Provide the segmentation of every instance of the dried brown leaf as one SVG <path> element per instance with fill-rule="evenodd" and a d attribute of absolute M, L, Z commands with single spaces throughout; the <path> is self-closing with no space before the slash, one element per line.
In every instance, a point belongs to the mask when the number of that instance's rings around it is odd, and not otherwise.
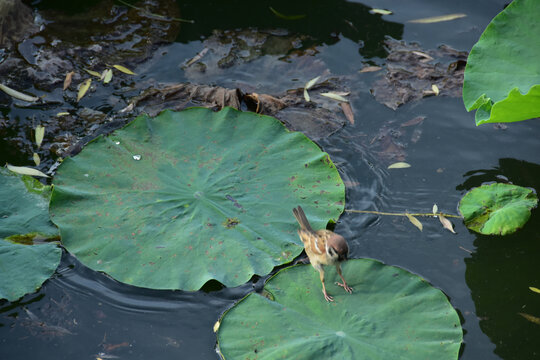
<path fill-rule="evenodd" d="M 529 314 L 523 313 L 518 313 L 519 315 L 523 317 L 527 320 L 538 325 L 540 325 L 540 318 L 534 316 Z"/>
<path fill-rule="evenodd" d="M 351 107 L 349 103 L 347 102 L 341 102 L 340 104 L 343 111 L 346 117 L 351 124 L 354 125 L 354 115 Z"/>
<path fill-rule="evenodd" d="M 410 222 L 415 226 L 421 231 L 423 230 L 423 226 L 421 222 L 415 217 L 407 213 L 406 214 L 406 215 Z"/>
<path fill-rule="evenodd" d="M 401 127 L 413 126 L 422 123 L 425 119 L 427 117 L 423 116 L 418 116 L 414 118 L 402 124 L 401 123 Z"/>
<path fill-rule="evenodd" d="M 382 67 L 376 66 L 367 66 L 358 71 L 361 73 L 374 72 L 378 71 L 382 69 Z"/>
<path fill-rule="evenodd" d="M 63 86 L 63 90 L 66 90 L 70 85 L 72 81 L 73 76 L 75 73 L 76 72 L 72 71 L 68 73 L 67 73 L 65 78 L 64 81 Z"/>
<path fill-rule="evenodd" d="M 455 234 L 452 223 L 445 217 L 443 215 L 439 214 L 438 217 L 440 221 L 444 228 L 450 231 Z"/>

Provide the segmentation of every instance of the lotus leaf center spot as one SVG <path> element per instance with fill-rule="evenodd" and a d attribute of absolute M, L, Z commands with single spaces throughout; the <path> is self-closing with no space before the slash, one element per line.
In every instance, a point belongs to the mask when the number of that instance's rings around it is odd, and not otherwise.
<path fill-rule="evenodd" d="M 338 331 L 337 330 L 336 335 L 340 337 L 345 337 L 346 335 L 346 333 L 342 331 Z"/>
<path fill-rule="evenodd" d="M 196 191 L 194 194 L 194 196 L 197 200 L 198 199 L 202 198 L 204 194 L 202 194 L 204 193 L 200 191 Z"/>

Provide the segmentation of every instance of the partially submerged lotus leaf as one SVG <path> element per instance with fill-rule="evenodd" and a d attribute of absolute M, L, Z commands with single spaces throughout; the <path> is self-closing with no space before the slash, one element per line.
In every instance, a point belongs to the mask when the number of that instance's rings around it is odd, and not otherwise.
<path fill-rule="evenodd" d="M 62 250 L 55 244 L 50 243 L 32 244 L 36 237 L 45 239 L 57 236 L 58 231 L 49 220 L 48 209 L 48 203 L 50 194 L 49 187 L 43 185 L 31 177 L 15 175 L 4 168 L 0 168 L 0 299 L 14 301 L 26 294 L 35 291 L 54 273 L 60 261 Z"/>
<path fill-rule="evenodd" d="M 324 228 L 330 220 L 336 220 L 344 209 L 344 185 L 337 170 L 327 154 L 303 134 L 288 131 L 277 119 L 227 108 L 219 112 L 201 108 L 191 108 L 181 112 L 166 111 L 154 118 L 140 116 L 124 128 L 106 137 L 100 137 L 90 143 L 75 157 L 66 159 L 60 166 L 55 177 L 51 208 L 52 219 L 59 226 L 64 246 L 87 266 L 95 270 L 104 271 L 119 281 L 147 288 L 197 290 L 212 278 L 230 287 L 246 283 L 254 274 L 267 275 L 275 266 L 289 262 L 304 249 L 296 234 L 296 226 L 290 210 L 299 204 L 304 207 L 315 227 Z M 140 155 L 140 160 L 134 160 L 133 155 Z"/>
<path fill-rule="evenodd" d="M 218 347 L 224 359 L 357 359 L 457 359 L 463 335 L 459 317 L 442 291 L 435 288 L 418 276 L 398 267 L 389 266 L 373 259 L 359 259 L 346 262 L 343 266 L 344 276 L 354 289 L 352 294 L 348 294 L 340 287 L 334 284 L 330 279 L 339 279 L 334 267 L 328 267 L 326 273 L 328 291 L 334 298 L 335 302 L 327 303 L 323 296 L 318 272 L 308 265 L 300 265 L 282 269 L 266 283 L 263 294 L 251 293 L 223 315 L 218 332 Z"/>
<path fill-rule="evenodd" d="M 530 189 L 510 184 L 494 183 L 495 184 L 485 185 L 473 189 L 466 194 L 461 200 L 458 207 L 460 212 L 464 218 L 465 225 L 470 229 L 482 234 L 493 235 L 505 235 L 515 232 L 527 222 L 531 214 L 531 209 L 537 206 L 538 200 L 536 193 Z"/>

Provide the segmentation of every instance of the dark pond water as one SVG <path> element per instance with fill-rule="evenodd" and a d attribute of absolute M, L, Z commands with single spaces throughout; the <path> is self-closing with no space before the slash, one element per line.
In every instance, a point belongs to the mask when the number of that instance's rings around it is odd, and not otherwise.
<path fill-rule="evenodd" d="M 54 89 L 34 89 L 31 83 L 20 89 L 47 95 L 61 105 L 37 109 L 20 108 L 1 96 L 0 160 L 18 165 L 31 165 L 30 129 L 37 123 L 47 121 L 52 132 L 54 114 L 62 110 L 77 111 L 81 105 L 111 116 L 127 104 L 120 101 L 157 82 L 196 82 L 265 93 L 277 93 L 302 86 L 310 79 L 324 72 L 329 76 L 341 76 L 351 93 L 350 98 L 356 121 L 330 136 L 316 141 L 331 155 L 347 184 L 347 209 L 399 212 L 429 212 L 435 202 L 443 212 L 456 214 L 458 201 L 467 190 L 482 183 L 506 180 L 515 184 L 540 189 L 540 122 L 532 120 L 502 127 L 490 125 L 474 126 L 474 115 L 466 112 L 460 98 L 447 96 L 429 97 L 405 104 L 394 111 L 376 101 L 369 91 L 377 73 L 358 74 L 364 64 L 384 65 L 387 52 L 383 46 L 385 37 L 417 43 L 426 51 L 444 44 L 468 52 L 492 17 L 502 10 L 507 1 L 380 0 L 357 2 L 333 1 L 199 1 L 159 2 L 169 16 L 195 20 L 194 24 L 174 22 L 153 31 L 159 39 L 136 54 L 139 60 L 130 63 L 138 75 L 118 86 L 99 89 L 80 104 L 63 100 L 61 92 Z M 229 290 L 211 282 L 198 292 L 153 291 L 124 285 L 84 267 L 72 256 L 66 253 L 56 274 L 38 291 L 14 303 L 0 302 L 0 359 L 68 359 L 116 358 L 129 359 L 218 359 L 212 327 L 221 314 L 249 292 L 262 289 L 264 278 Z M 540 316 L 540 296 L 529 291 L 528 286 L 540 287 L 538 260 L 540 252 L 540 218 L 536 210 L 525 228 L 508 237 L 481 236 L 468 231 L 460 221 L 453 220 L 457 236 L 442 229 L 437 219 L 423 218 L 424 229 L 421 233 L 403 218 L 344 213 L 335 229 L 349 240 L 352 258 L 370 257 L 414 271 L 444 292 L 461 315 L 465 338 L 460 359 L 540 359 L 540 326 L 523 319 L 518 312 Z M 55 37 L 88 39 L 99 32 L 107 35 L 107 27 L 94 19 L 104 9 L 108 17 L 113 17 L 113 1 L 44 1 L 30 3 Z M 467 18 L 432 24 L 412 24 L 407 20 L 451 13 L 466 13 Z M 181 66 L 206 46 L 217 49 L 212 58 L 208 53 L 207 68 Z M 144 39 L 125 35 L 140 28 L 134 23 L 124 24 L 124 47 L 139 45 Z M 277 18 L 268 10 L 269 5 L 284 14 L 306 14 L 304 20 L 290 21 Z M 234 47 L 222 37 L 249 44 L 263 34 L 266 40 L 260 47 Z M 42 171 L 54 164 L 55 152 L 42 153 Z M 388 164 L 402 159 L 413 166 L 409 169 L 387 170 Z M 381 17 L 368 12 L 371 7 L 392 9 L 394 15 Z M 407 128 L 399 125 L 418 116 L 426 117 L 422 123 Z"/>

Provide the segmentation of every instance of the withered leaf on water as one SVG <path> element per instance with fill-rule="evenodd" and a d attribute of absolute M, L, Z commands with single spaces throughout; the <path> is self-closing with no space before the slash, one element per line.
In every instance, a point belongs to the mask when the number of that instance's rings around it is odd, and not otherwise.
<path fill-rule="evenodd" d="M 25 167 L 14 166 L 9 164 L 6 164 L 7 168 L 11 171 L 19 174 L 26 175 L 44 177 L 48 178 L 49 176 L 36 169 Z"/>
<path fill-rule="evenodd" d="M 433 60 L 434 58 L 427 54 L 423 52 L 419 51 L 412 51 L 412 53 L 421 57 L 423 57 L 422 61 L 421 59 L 420 61 L 424 62 Z"/>
<path fill-rule="evenodd" d="M 452 223 L 445 217 L 443 215 L 439 214 L 438 217 L 440 221 L 444 228 L 450 231 L 455 234 Z"/>
<path fill-rule="evenodd" d="M 423 230 L 423 226 L 421 222 L 415 217 L 407 213 L 406 214 L 406 215 L 410 222 L 415 226 L 421 231 Z"/>
<path fill-rule="evenodd" d="M 303 91 L 304 99 L 307 101 L 305 102 L 310 102 L 310 97 L 308 92 L 306 88 L 305 87 Z"/>
<path fill-rule="evenodd" d="M 431 86 L 433 93 L 437 96 L 438 96 L 440 92 L 438 86 L 434 84 Z"/>
<path fill-rule="evenodd" d="M 113 73 L 111 69 L 106 69 L 102 74 L 101 79 L 105 85 L 106 84 L 108 83 L 112 80 L 113 74 Z"/>
<path fill-rule="evenodd" d="M 440 22 L 449 21 L 465 17 L 468 15 L 461 13 L 457 13 L 455 14 L 451 14 L 439 16 L 430 17 L 412 20 L 408 21 L 410 23 L 419 23 L 424 24 Z"/>
<path fill-rule="evenodd" d="M 432 208 L 432 212 L 434 215 L 438 212 L 438 208 L 437 204 L 434 204 Z"/>
<path fill-rule="evenodd" d="M 411 165 L 405 162 L 397 162 L 388 166 L 388 169 L 400 169 L 407 168 L 411 167 Z"/>
<path fill-rule="evenodd" d="M 528 288 L 532 291 L 540 294 L 540 289 L 539 289 L 535 287 L 530 287 Z"/>
<path fill-rule="evenodd" d="M 351 107 L 349 103 L 347 102 L 341 102 L 340 105 L 348 121 L 353 125 L 354 125 L 354 115 Z"/>
<path fill-rule="evenodd" d="M 298 20 L 306 17 L 306 15 L 305 14 L 293 15 L 286 15 L 279 12 L 273 8 L 271 7 L 269 7 L 269 8 L 274 15 L 282 19 L 287 20 Z"/>
<path fill-rule="evenodd" d="M 517 313 L 526 319 L 527 320 L 533 323 L 540 325 L 540 318 L 534 316 L 529 314 L 523 313 Z"/>
<path fill-rule="evenodd" d="M 348 102 L 348 100 L 339 94 L 331 92 L 327 92 L 323 93 L 320 93 L 321 96 L 324 96 L 334 100 L 344 102 Z"/>
<path fill-rule="evenodd" d="M 373 14 L 388 15 L 393 14 L 393 12 L 388 10 L 382 9 L 372 8 L 369 12 Z"/>
<path fill-rule="evenodd" d="M 320 78 L 320 76 L 318 76 L 308 81 L 305 86 L 305 89 L 309 90 L 309 89 L 315 85 Z"/>
<path fill-rule="evenodd" d="M 122 72 L 129 75 L 137 75 L 134 72 L 127 68 L 121 65 L 116 65 L 116 63 L 113 67 Z"/>
<path fill-rule="evenodd" d="M 68 112 L 60 112 L 56 114 L 57 117 L 66 116 L 66 115 L 70 115 L 70 113 Z"/>
<path fill-rule="evenodd" d="M 35 102 L 39 100 L 39 98 L 37 97 L 24 94 L 9 87 L 0 83 L 0 90 L 4 91 L 6 94 L 16 99 L 28 102 Z"/>
<path fill-rule="evenodd" d="M 374 72 L 378 71 L 382 69 L 382 67 L 376 66 L 367 66 L 358 71 L 361 73 Z"/>
<path fill-rule="evenodd" d="M 77 101 L 81 101 L 79 100 L 82 99 L 90 87 L 91 83 L 92 83 L 92 79 L 88 78 L 90 79 L 86 79 L 84 82 L 80 84 L 77 99 Z"/>
<path fill-rule="evenodd" d="M 414 118 L 402 124 L 401 123 L 401 127 L 405 127 L 412 126 L 422 123 L 425 119 L 427 117 L 423 116 L 418 116 Z"/>
<path fill-rule="evenodd" d="M 206 47 L 198 53 L 186 63 L 185 67 L 189 67 L 190 66 L 199 60 L 208 52 L 209 48 Z"/>
<path fill-rule="evenodd" d="M 91 70 L 85 68 L 84 70 L 89 74 L 93 76 L 97 77 L 101 79 L 101 74 L 98 72 Z"/>
<path fill-rule="evenodd" d="M 40 164 L 40 158 L 38 154 L 37 153 L 33 153 L 33 159 L 36 166 L 39 166 Z"/>
<path fill-rule="evenodd" d="M 214 324 L 213 329 L 214 333 L 216 333 L 219 329 L 220 325 L 220 321 L 219 320 Z"/>
<path fill-rule="evenodd" d="M 76 72 L 72 71 L 68 73 L 67 73 L 65 78 L 64 81 L 63 86 L 63 90 L 66 90 L 70 85 L 72 81 L 72 78 L 75 73 Z"/>
<path fill-rule="evenodd" d="M 37 125 L 35 129 L 35 141 L 38 148 L 40 147 L 44 137 L 45 127 L 41 126 L 43 125 Z"/>

